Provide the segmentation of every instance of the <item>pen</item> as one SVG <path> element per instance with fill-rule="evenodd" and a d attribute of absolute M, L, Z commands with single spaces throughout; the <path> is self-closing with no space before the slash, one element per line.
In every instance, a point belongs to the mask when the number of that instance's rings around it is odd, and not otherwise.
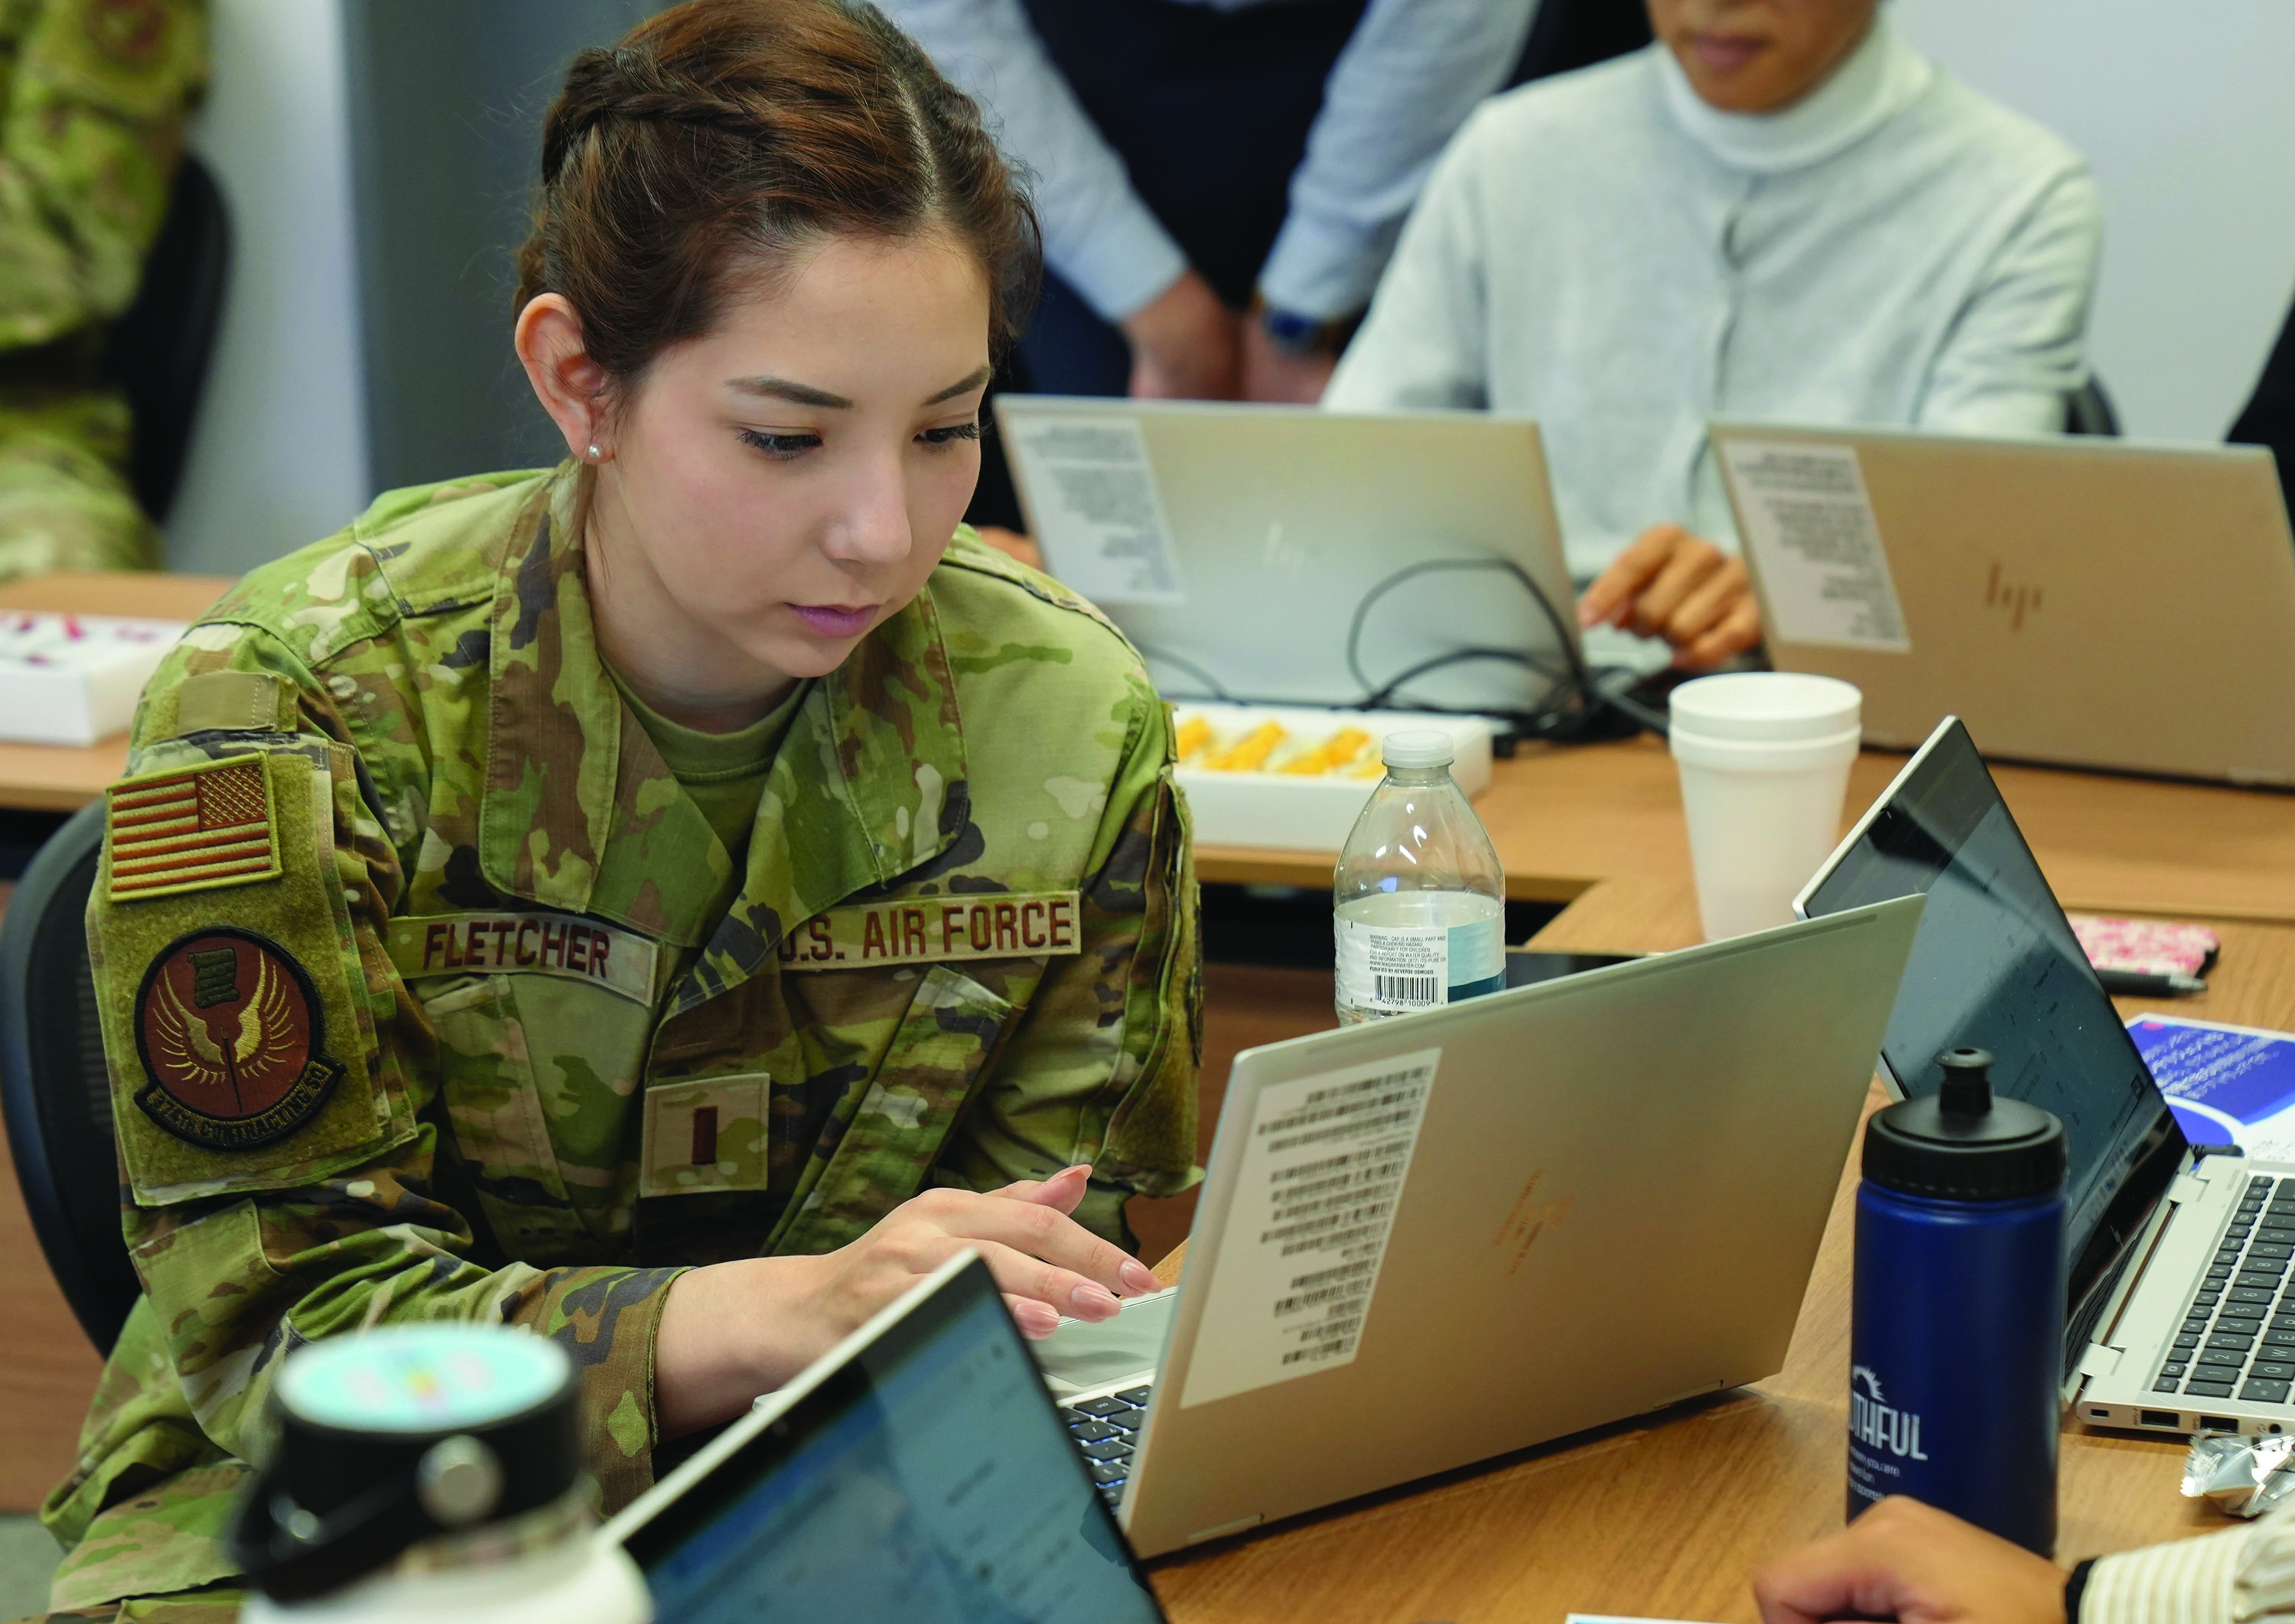
<path fill-rule="evenodd" d="M 2099 968 L 2096 973 L 2105 992 L 2116 996 L 2152 997 L 2185 996 L 2205 992 L 2208 984 L 2203 978 L 2175 972 L 2147 972 Z"/>

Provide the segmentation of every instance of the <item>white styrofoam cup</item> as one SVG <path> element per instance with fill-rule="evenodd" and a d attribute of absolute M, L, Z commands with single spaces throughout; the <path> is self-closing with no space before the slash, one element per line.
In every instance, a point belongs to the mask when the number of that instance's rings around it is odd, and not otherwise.
<path fill-rule="evenodd" d="M 1854 685 L 1833 678 L 1799 673 L 1750 672 L 1720 674 L 1684 683 L 1670 695 L 1670 742 L 1680 780 L 1702 919 L 1708 941 L 1790 923 L 1792 900 L 1836 844 L 1850 769 L 1859 750 L 1862 695 Z"/>

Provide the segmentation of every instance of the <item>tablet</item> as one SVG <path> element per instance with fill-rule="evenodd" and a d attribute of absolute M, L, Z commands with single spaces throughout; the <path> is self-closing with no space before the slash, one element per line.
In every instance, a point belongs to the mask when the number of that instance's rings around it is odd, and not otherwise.
<path fill-rule="evenodd" d="M 985 1265 L 968 1253 L 710 1444 L 609 1526 L 644 1572 L 657 1618 L 683 1621 L 868 1620 L 873 1624 L 1162 1624 L 1162 1613 L 1050 1399 Z"/>

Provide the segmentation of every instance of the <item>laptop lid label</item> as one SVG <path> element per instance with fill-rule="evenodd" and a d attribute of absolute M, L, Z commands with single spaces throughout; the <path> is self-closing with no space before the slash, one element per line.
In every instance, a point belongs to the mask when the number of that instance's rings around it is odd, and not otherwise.
<path fill-rule="evenodd" d="M 1062 583 L 1098 604 L 1180 605 L 1185 596 L 1176 553 L 1141 427 L 1136 419 L 1123 414 L 1065 414 L 1007 419 L 1008 445 L 1029 496 L 1038 541 Z"/>
<path fill-rule="evenodd" d="M 1722 439 L 1720 451 L 1736 497 L 1743 542 L 1760 578 L 1771 616 L 1770 632 L 1783 641 L 1909 654 L 1904 617 L 1854 446 Z"/>
<path fill-rule="evenodd" d="M 1181 1401 L 1188 1408 L 1352 1363 L 1356 1355 L 1441 1056 L 1440 1048 L 1430 1049 L 1263 1087 L 1258 1095 Z"/>

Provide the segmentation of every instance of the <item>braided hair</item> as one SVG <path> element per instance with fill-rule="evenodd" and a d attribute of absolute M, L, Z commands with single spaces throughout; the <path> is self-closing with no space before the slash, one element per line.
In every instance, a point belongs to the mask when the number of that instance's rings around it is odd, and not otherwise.
<path fill-rule="evenodd" d="M 543 120 L 542 167 L 530 235 L 518 254 L 518 307 L 545 291 L 562 294 L 580 315 L 587 355 L 619 384 L 637 378 L 662 349 L 709 331 L 727 289 L 770 281 L 808 241 L 846 233 L 889 240 L 943 231 L 977 257 L 991 287 L 991 353 L 1002 354 L 1033 297 L 1041 263 L 1040 229 L 1026 195 L 984 127 L 977 105 L 947 82 L 919 47 L 872 6 L 850 0 L 691 0 L 639 26 L 617 48 L 583 51 Z"/>

